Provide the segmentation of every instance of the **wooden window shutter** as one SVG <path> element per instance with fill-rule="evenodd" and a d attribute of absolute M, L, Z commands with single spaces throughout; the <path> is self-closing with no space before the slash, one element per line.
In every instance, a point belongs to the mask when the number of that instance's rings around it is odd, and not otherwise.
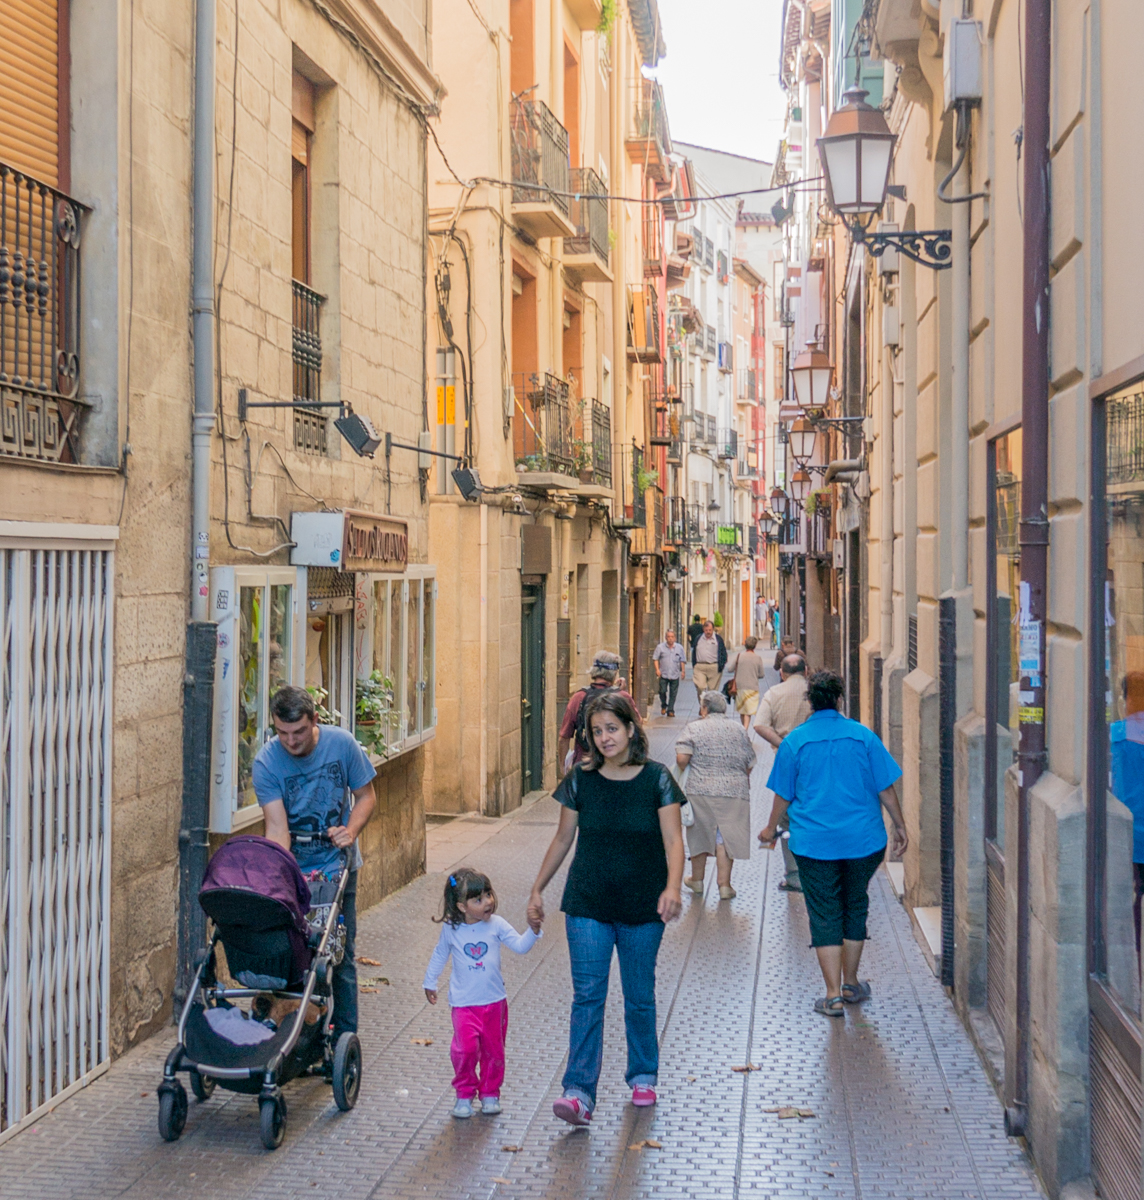
<path fill-rule="evenodd" d="M 4 0 L 0 5 L 0 78 L 6 82 L 0 89 L 0 160 L 53 186 L 60 184 L 60 78 L 59 0 Z"/>

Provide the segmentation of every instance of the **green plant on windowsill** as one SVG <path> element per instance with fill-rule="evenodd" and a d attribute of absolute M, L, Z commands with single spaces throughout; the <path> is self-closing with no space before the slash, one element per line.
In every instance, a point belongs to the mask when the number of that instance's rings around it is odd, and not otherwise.
<path fill-rule="evenodd" d="M 315 703 L 317 724 L 332 725 L 341 725 L 342 715 L 338 710 L 327 708 L 326 704 L 329 694 L 327 689 L 312 685 L 307 685 L 306 690 Z"/>
<path fill-rule="evenodd" d="M 648 470 L 641 467 L 637 473 L 637 489 L 640 494 L 644 493 L 649 489 L 658 486 L 659 480 L 659 476 L 658 471 L 654 469 Z"/>
<path fill-rule="evenodd" d="M 533 471 L 538 472 L 546 470 L 546 464 L 542 455 L 538 454 L 517 457 L 515 465 L 517 470 L 528 472 Z"/>
<path fill-rule="evenodd" d="M 395 706 L 395 692 L 393 680 L 374 669 L 368 677 L 357 680 L 355 692 L 355 735 L 366 750 L 381 757 L 387 757 L 389 745 L 387 733 L 398 727 L 400 718 Z"/>

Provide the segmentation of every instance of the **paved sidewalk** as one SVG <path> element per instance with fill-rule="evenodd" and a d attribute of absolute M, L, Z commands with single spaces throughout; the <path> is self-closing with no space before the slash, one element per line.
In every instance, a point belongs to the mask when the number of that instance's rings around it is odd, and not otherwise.
<path fill-rule="evenodd" d="M 1041 1194 L 1021 1150 L 1003 1136 L 1001 1110 L 965 1034 L 912 937 L 908 920 L 880 872 L 872 888 L 871 938 L 865 963 L 875 1000 L 834 1022 L 813 1015 L 809 1005 L 821 989 L 800 897 L 777 892 L 782 858 L 762 851 L 735 869 L 736 900 L 719 903 L 711 863 L 704 897 L 685 896 L 685 913 L 664 938 L 658 980 L 662 1056 L 658 1108 L 635 1111 L 623 1083 L 622 1003 L 614 972 L 599 1105 L 591 1130 L 575 1132 L 552 1116 L 566 1049 L 570 987 L 557 880 L 549 890 L 546 936 L 527 957 L 504 956 L 510 1003 L 508 1070 L 501 1117 L 451 1120 L 448 1008 L 427 1006 L 419 983 L 438 931 L 429 918 L 437 910 L 443 881 L 441 872 L 420 879 L 362 917 L 358 953 L 382 961 L 361 975 L 388 979 L 360 998 L 365 1067 L 361 1099 L 352 1114 L 339 1114 L 324 1083 L 304 1080 L 287 1086 L 290 1128 L 279 1152 L 262 1150 L 254 1101 L 219 1090 L 205 1106 L 193 1102 L 183 1139 L 170 1146 L 157 1137 L 155 1089 L 172 1035 L 159 1036 L 122 1058 L 102 1079 L 0 1149 L 0 1194 L 7 1200 L 328 1197 L 332 1200 L 496 1198 L 782 1198 L 1037 1200 Z M 556 805 L 546 798 L 501 825 L 468 858 L 493 878 L 505 917 L 521 928 L 527 892 L 556 823 Z M 693 687 L 683 684 L 675 720 L 651 719 L 652 750 L 663 760 L 695 705 Z M 762 785 L 771 752 L 758 741 L 762 759 L 753 781 L 755 821 L 761 828 L 770 806 Z M 768 1110 L 783 1104 L 810 1109 L 814 1117 L 787 1120 Z M 662 1147 L 633 1148 L 649 1137 Z M 442 843 L 433 862 L 449 856 Z"/>

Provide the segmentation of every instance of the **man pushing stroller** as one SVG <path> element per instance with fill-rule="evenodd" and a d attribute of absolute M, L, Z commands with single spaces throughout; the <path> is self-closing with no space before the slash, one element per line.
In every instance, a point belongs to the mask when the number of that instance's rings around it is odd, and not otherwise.
<path fill-rule="evenodd" d="M 321 879 L 337 880 L 342 870 L 342 850 L 351 855 L 350 874 L 342 905 L 345 935 L 344 955 L 333 975 L 333 1042 L 344 1032 L 357 1032 L 358 992 L 355 958 L 356 924 L 356 889 L 362 858 L 355 841 L 375 809 L 373 782 L 376 772 L 359 742 L 348 731 L 336 726 L 317 724 L 315 702 L 304 688 L 284 685 L 271 699 L 270 710 L 277 735 L 262 747 L 253 764 L 253 786 L 265 820 L 265 836 L 292 852 L 308 883 Z"/>

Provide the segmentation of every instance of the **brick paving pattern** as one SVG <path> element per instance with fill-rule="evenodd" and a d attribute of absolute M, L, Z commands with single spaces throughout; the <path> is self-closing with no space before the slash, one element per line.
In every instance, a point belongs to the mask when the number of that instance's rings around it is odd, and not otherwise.
<path fill-rule="evenodd" d="M 207 1104 L 192 1103 L 182 1140 L 168 1146 L 157 1137 L 155 1089 L 173 1034 L 157 1037 L 124 1056 L 104 1077 L 0 1149 L 0 1196 L 41 1200 L 330 1197 L 339 1200 L 485 1200 L 533 1197 L 614 1200 L 656 1197 L 894 1200 L 1037 1200 L 1042 1194 L 1021 1148 L 1004 1137 L 1001 1110 L 963 1029 L 912 937 L 909 922 L 880 872 L 872 888 L 871 935 L 862 973 L 873 981 L 874 999 L 837 1022 L 824 1020 L 809 1009 L 821 989 L 801 898 L 780 893 L 781 855 L 758 852 L 735 870 L 736 900 L 719 903 L 711 862 L 704 897 L 685 896 L 685 913 L 663 940 L 658 977 L 661 1066 L 658 1107 L 636 1111 L 623 1084 L 624 1044 L 618 972 L 613 971 L 599 1103 L 590 1131 L 572 1130 L 551 1115 L 566 1055 L 570 983 L 559 901 L 562 876 L 549 888 L 546 936 L 526 958 L 505 954 L 504 970 L 510 996 L 508 1067 L 502 1116 L 452 1120 L 449 1008 L 427 1006 L 419 983 L 438 931 L 431 922 L 444 880 L 440 873 L 424 877 L 362 916 L 358 953 L 382 961 L 361 975 L 389 979 L 361 997 L 364 1086 L 355 1111 L 339 1114 L 324 1083 L 306 1079 L 288 1085 L 289 1129 L 282 1149 L 268 1154 L 260 1144 L 255 1101 L 219 1090 Z M 519 813 L 471 856 L 496 885 L 503 915 L 521 928 L 528 889 L 556 823 L 556 804 L 548 798 Z M 696 706 L 690 682 L 682 686 L 675 720 L 650 721 L 654 755 L 669 762 L 674 738 Z M 753 778 L 755 828 L 765 823 L 770 797 L 762 786 L 771 752 L 759 741 L 760 765 Z M 812 1110 L 811 1119 L 781 1119 L 766 1110 L 785 1104 Z M 633 1148 L 649 1137 L 663 1148 Z"/>

